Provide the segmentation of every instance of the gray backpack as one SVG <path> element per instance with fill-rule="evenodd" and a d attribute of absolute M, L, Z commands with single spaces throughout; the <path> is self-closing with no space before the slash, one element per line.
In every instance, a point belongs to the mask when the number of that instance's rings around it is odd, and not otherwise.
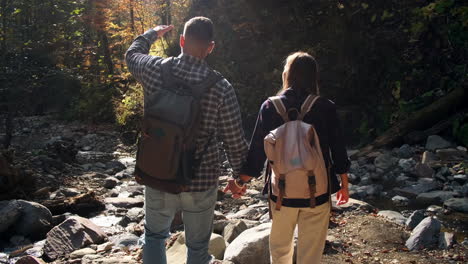
<path fill-rule="evenodd" d="M 199 129 L 201 112 L 201 101 L 206 90 L 214 85 L 223 78 L 220 74 L 212 70 L 200 84 L 194 85 L 189 84 L 173 76 L 171 68 L 173 63 L 173 58 L 167 58 L 161 63 L 163 84 L 161 89 L 153 93 L 150 98 L 146 98 L 140 138 L 139 138 L 135 172 L 137 182 L 161 190 L 172 193 L 179 193 L 186 190 L 186 186 L 193 179 L 195 171 L 200 163 L 200 158 L 206 150 L 210 142 L 206 144 L 198 159 L 195 159 L 196 143 Z"/>

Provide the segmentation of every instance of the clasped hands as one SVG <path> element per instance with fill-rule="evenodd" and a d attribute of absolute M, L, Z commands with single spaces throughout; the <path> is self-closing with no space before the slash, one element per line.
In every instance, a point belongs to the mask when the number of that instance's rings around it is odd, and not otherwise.
<path fill-rule="evenodd" d="M 229 179 L 227 184 L 223 191 L 225 193 L 231 192 L 234 199 L 238 199 L 239 198 L 245 194 L 247 190 L 247 185 L 244 183 L 249 181 L 252 177 L 249 176 L 244 174 L 242 174 L 236 179 Z"/>

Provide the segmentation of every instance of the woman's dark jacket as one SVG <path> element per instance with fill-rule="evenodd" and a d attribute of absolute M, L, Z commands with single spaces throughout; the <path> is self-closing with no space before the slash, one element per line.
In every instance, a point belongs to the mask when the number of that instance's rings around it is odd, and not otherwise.
<path fill-rule="evenodd" d="M 342 135 L 342 130 L 338 118 L 335 104 L 330 100 L 320 97 L 315 103 L 310 112 L 305 115 L 303 121 L 314 126 L 318 135 L 326 167 L 331 163 L 331 190 L 333 194 L 340 189 L 337 174 L 347 173 L 350 166 Z M 255 129 L 252 137 L 246 162 L 243 167 L 241 173 L 254 177 L 259 177 L 264 167 L 266 156 L 264 149 L 264 137 L 271 131 L 285 123 L 277 112 L 271 101 L 266 100 L 262 105 L 258 116 Z M 280 97 L 287 110 L 291 108 L 301 109 L 302 104 L 306 98 L 307 94 L 302 95 L 290 88 L 285 91 Z M 308 207 L 310 203 L 309 199 L 283 199 L 283 205 L 290 207 Z M 329 193 L 316 197 L 317 205 L 322 204 L 327 202 L 329 198 Z M 272 195 L 271 198 L 275 201 L 276 197 Z"/>

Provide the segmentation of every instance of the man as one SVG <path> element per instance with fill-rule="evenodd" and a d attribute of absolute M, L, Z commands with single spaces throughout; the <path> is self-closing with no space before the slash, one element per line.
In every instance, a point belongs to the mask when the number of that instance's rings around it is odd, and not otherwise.
<path fill-rule="evenodd" d="M 219 141 L 223 141 L 223 146 L 233 170 L 234 176 L 238 175 L 245 155 L 247 151 L 247 143 L 243 134 L 239 107 L 233 87 L 226 79 L 222 78 L 213 87 L 207 88 L 201 102 L 201 117 L 199 135 L 197 139 L 197 153 L 204 153 L 201 158 L 201 163 L 195 173 L 195 177 L 187 187 L 185 191 L 178 194 L 172 194 L 146 186 L 145 193 L 145 244 L 143 252 L 143 262 L 148 264 L 152 263 L 163 264 L 167 263 L 165 249 L 165 241 L 169 234 L 170 225 L 174 215 L 178 210 L 182 210 L 184 222 L 186 244 L 188 249 L 187 258 L 187 264 L 207 264 L 214 260 L 208 253 L 208 245 L 212 230 L 214 210 L 217 194 L 218 179 L 220 172 Z M 213 40 L 213 25 L 210 19 L 203 17 L 194 17 L 185 24 L 184 31 L 180 38 L 181 54 L 175 58 L 172 64 L 172 75 L 190 84 L 200 84 L 208 75 L 210 70 L 204 59 L 213 51 L 215 44 Z M 162 87 L 162 79 L 161 64 L 163 58 L 148 55 L 151 44 L 158 38 L 174 28 L 166 25 L 151 29 L 135 39 L 126 54 L 126 60 L 129 70 L 138 81 L 143 85 L 145 99 Z"/>

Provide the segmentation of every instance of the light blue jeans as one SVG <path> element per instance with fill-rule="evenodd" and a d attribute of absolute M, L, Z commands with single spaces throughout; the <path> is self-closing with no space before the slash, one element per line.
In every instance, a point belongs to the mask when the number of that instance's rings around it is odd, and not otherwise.
<path fill-rule="evenodd" d="M 145 238 L 143 252 L 143 264 L 167 264 L 165 245 L 165 241 L 169 236 L 171 223 L 177 211 L 182 210 L 187 250 L 187 264 L 207 264 L 212 260 L 212 256 L 208 252 L 208 248 L 213 226 L 214 209 L 217 198 L 217 185 L 204 192 L 185 192 L 178 194 L 172 194 L 154 189 L 149 187 L 145 187 Z"/>

